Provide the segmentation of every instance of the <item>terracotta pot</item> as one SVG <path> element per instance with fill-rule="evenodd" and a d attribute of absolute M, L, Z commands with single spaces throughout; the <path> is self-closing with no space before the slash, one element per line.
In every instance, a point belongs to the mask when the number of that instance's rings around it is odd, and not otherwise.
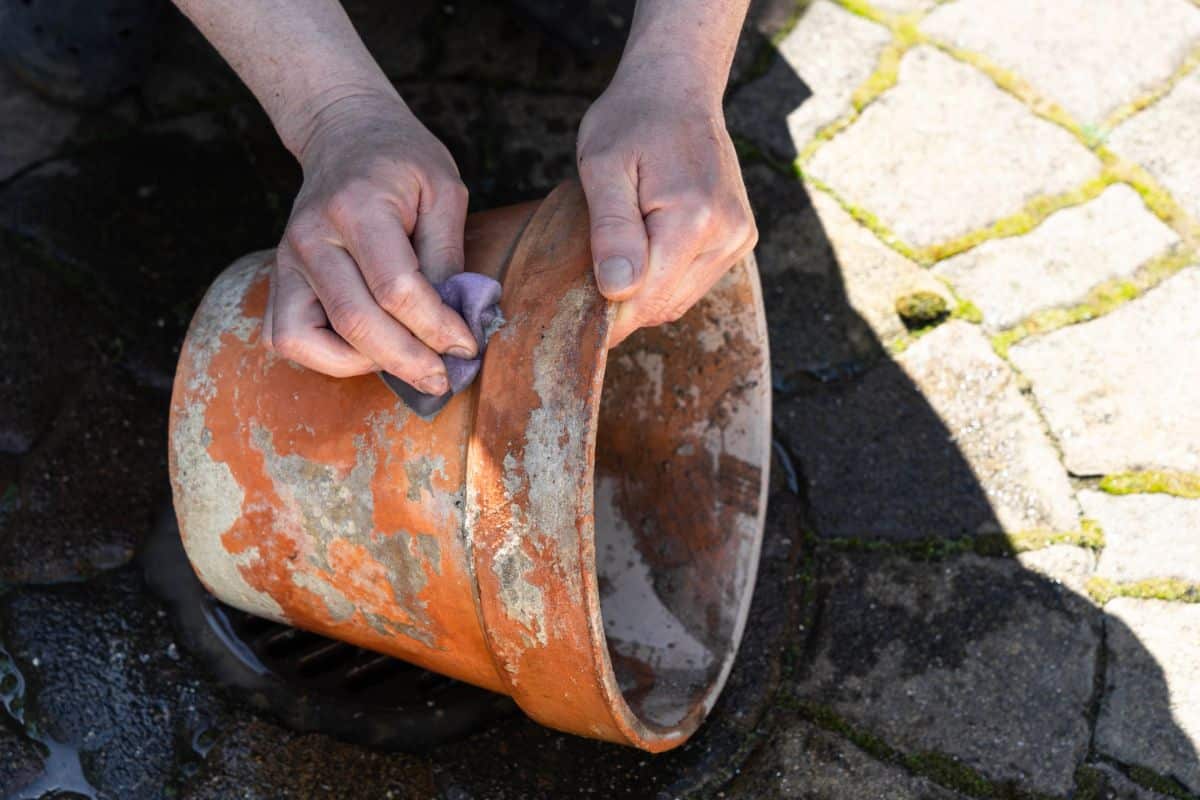
<path fill-rule="evenodd" d="M 491 341 L 478 381 L 428 422 L 408 412 L 376 375 L 338 381 L 269 354 L 259 341 L 271 253 L 238 260 L 213 284 L 192 322 L 176 375 L 170 426 L 170 457 L 174 502 L 188 556 L 205 586 L 218 598 L 243 610 L 388 654 L 512 697 L 534 720 L 561 730 L 660 752 L 683 743 L 710 710 L 730 670 L 747 616 L 758 561 L 770 448 L 770 391 L 766 335 L 758 278 L 752 259 L 741 262 L 700 304 L 674 325 L 639 332 L 611 353 L 606 346 L 612 310 L 593 284 L 585 202 L 577 184 L 564 184 L 542 202 L 473 215 L 468 222 L 467 268 L 502 278 L 505 325 Z"/>

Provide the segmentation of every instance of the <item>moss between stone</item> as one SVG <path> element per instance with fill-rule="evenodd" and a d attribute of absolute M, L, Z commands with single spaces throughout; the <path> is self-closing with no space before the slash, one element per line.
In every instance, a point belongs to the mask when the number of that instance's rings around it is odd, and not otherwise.
<path fill-rule="evenodd" d="M 1080 766 L 1076 771 L 1074 778 L 1075 790 L 1072 796 L 1073 800 L 1101 800 L 1101 791 L 1104 785 L 1104 776 L 1097 770 L 1087 766 Z"/>
<path fill-rule="evenodd" d="M 901 767 L 913 774 L 925 778 L 944 787 L 972 797 L 988 800 L 1048 800 L 1047 796 L 1023 790 L 1009 782 L 994 782 L 974 769 L 951 756 L 936 752 L 923 752 L 907 753 L 894 748 L 877 736 L 846 721 L 830 708 L 821 705 L 792 699 L 790 704 L 802 718 L 819 727 L 841 736 L 875 759 Z"/>
<path fill-rule="evenodd" d="M 1200 474 L 1195 474 L 1165 470 L 1163 471 L 1143 471 L 1120 473 L 1105 476 L 1100 482 L 1099 487 L 1102 491 L 1116 495 L 1123 495 L 1145 493 L 1161 493 L 1189 499 L 1200 499 Z"/>
<path fill-rule="evenodd" d="M 843 198 L 826 183 L 806 173 L 802 173 L 804 180 L 813 187 L 828 194 L 833 198 L 857 221 L 873 232 L 880 240 L 898 252 L 911 260 L 915 260 L 915 254 L 911 248 L 885 225 L 871 212 L 857 206 Z"/>
<path fill-rule="evenodd" d="M 1189 73 L 1200 65 L 1200 46 L 1191 52 L 1166 80 L 1149 91 L 1118 107 L 1105 118 L 1097 127 L 1101 140 L 1124 121 L 1155 103 L 1168 93 Z"/>
<path fill-rule="evenodd" d="M 1071 531 L 1033 530 L 1004 533 L 985 533 L 970 537 L 950 538 L 931 537 L 899 542 L 861 537 L 819 538 L 811 535 L 809 545 L 850 552 L 879 552 L 896 554 L 919 560 L 938 560 L 957 555 L 970 553 L 982 556 L 1000 557 L 1038 550 L 1057 545 L 1070 545 L 1098 551 L 1106 545 L 1102 529 L 1096 521 L 1086 518 L 1081 520 L 1080 529 Z"/>
<path fill-rule="evenodd" d="M 1063 193 L 1036 197 L 1027 202 L 1021 210 L 988 226 L 946 241 L 916 250 L 918 262 L 930 265 L 973 248 L 989 240 L 1020 236 L 1029 233 L 1053 213 L 1071 207 L 1080 205 L 1094 199 L 1116 181 L 1112 176 L 1102 170 L 1098 175 L 1076 188 Z"/>
<path fill-rule="evenodd" d="M 1105 315 L 1143 294 L 1193 262 L 1197 254 L 1189 247 L 1180 243 L 1142 265 L 1132 276 L 1108 281 L 1093 287 L 1083 301 L 1073 306 L 1047 309 L 1036 312 L 1012 327 L 992 336 L 992 346 L 1001 357 L 1006 358 L 1011 346 L 1030 336 L 1043 334 L 1070 325 L 1088 321 Z"/>
<path fill-rule="evenodd" d="M 1086 584 L 1087 592 L 1098 604 L 1103 605 L 1114 599 L 1121 597 L 1140 599 L 1152 599 L 1188 603 L 1200 603 L 1200 584 L 1173 578 L 1156 578 L 1133 582 L 1117 582 L 1105 578 L 1093 577 Z"/>
<path fill-rule="evenodd" d="M 1127 768 L 1126 773 L 1130 780 L 1157 793 L 1182 800 L 1196 800 L 1197 796 L 1189 792 L 1178 782 L 1170 778 L 1161 775 L 1147 768 L 1136 765 Z"/>

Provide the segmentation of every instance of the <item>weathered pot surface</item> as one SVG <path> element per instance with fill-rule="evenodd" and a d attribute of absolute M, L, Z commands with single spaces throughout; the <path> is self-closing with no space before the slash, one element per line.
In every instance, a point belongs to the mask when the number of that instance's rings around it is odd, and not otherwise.
<path fill-rule="evenodd" d="M 532 718 L 558 729 L 660 752 L 685 742 L 711 708 L 729 672 L 746 620 L 758 560 L 770 448 L 769 360 L 758 277 L 752 259 L 743 260 L 683 320 L 639 332 L 611 352 L 606 348 L 612 309 L 594 287 L 585 201 L 577 185 L 569 182 L 541 202 L 473 215 L 467 225 L 467 268 L 502 279 L 505 326 L 492 338 L 477 382 L 428 422 L 409 412 L 376 376 L 331 379 L 276 357 L 259 343 L 271 253 L 253 254 L 235 263 L 215 282 L 196 314 L 180 357 L 171 410 L 170 459 L 175 506 L 188 556 L 202 581 L 218 598 L 243 610 L 370 648 L 513 697 Z"/>

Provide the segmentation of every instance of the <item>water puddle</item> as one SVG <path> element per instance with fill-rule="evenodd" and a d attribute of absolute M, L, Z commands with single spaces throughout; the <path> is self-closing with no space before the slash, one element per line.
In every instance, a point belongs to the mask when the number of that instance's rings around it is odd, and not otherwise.
<path fill-rule="evenodd" d="M 74 797 L 96 800 L 98 793 L 84 775 L 78 748 L 58 741 L 39 730 L 37 725 L 26 720 L 27 700 L 27 684 L 23 674 L 10 654 L 0 644 L 0 700 L 6 712 L 22 729 L 28 738 L 41 746 L 44 756 L 43 774 L 31 784 L 4 798 L 4 800 L 36 800 L 52 792 L 57 800 L 69 800 Z"/>

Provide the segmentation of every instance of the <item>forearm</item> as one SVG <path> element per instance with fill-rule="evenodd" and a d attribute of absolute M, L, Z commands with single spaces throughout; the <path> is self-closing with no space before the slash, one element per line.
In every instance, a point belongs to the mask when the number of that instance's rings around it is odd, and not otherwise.
<path fill-rule="evenodd" d="M 736 45 L 750 0 L 638 0 L 632 26 L 617 77 L 629 77 L 634 73 L 651 71 L 657 76 L 667 75 L 684 90 L 702 94 L 706 99 L 719 101 L 725 89 Z"/>
<path fill-rule="evenodd" d="M 399 97 L 366 48 L 337 0 L 174 0 L 245 82 L 268 113 L 286 147 L 299 157 L 318 119 L 359 99 L 393 98 L 399 103 Z"/>

